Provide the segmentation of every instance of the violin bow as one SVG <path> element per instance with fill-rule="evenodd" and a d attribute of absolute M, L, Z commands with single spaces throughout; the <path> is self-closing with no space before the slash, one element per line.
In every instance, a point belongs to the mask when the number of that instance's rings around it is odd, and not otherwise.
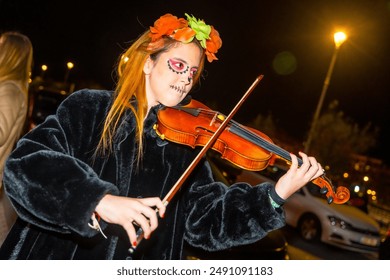
<path fill-rule="evenodd" d="M 174 185 L 163 199 L 162 202 L 165 206 L 167 206 L 189 176 L 206 153 L 211 147 L 227 126 L 232 119 L 235 114 L 265 75 L 259 75 L 245 93 L 229 114 L 224 120 L 208 141 L 194 159 Z M 137 245 L 141 242 L 143 238 L 143 231 L 141 227 L 137 231 Z M 136 247 L 132 247 L 128 249 L 130 253 L 134 253 Z"/>

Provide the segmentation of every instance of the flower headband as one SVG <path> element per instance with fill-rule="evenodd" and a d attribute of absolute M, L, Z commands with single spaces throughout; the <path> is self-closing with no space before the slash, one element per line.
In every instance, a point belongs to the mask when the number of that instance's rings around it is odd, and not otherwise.
<path fill-rule="evenodd" d="M 201 46 L 205 49 L 205 53 L 209 62 L 219 59 L 215 55 L 220 47 L 222 46 L 222 41 L 217 30 L 213 26 L 205 24 L 203 20 L 198 20 L 193 16 L 191 16 L 186 13 L 187 20 L 183 18 L 178 18 L 169 13 L 162 16 L 157 20 L 155 21 L 154 26 L 150 27 L 150 33 L 151 41 L 148 46 L 148 50 L 163 46 L 162 36 L 167 36 L 178 41 L 185 43 L 191 43 L 195 37 L 199 41 Z"/>

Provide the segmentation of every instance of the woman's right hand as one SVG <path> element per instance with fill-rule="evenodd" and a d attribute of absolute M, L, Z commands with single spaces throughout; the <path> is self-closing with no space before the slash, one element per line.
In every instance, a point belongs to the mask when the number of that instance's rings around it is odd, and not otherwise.
<path fill-rule="evenodd" d="M 133 247 L 137 247 L 137 239 L 135 225 L 141 227 L 143 231 L 145 239 L 148 239 L 153 231 L 157 228 L 158 224 L 157 210 L 161 218 L 163 218 L 165 213 L 166 208 L 163 204 L 160 198 L 156 197 L 144 198 L 134 198 L 124 197 L 106 194 L 97 206 L 95 210 L 100 217 L 106 222 L 121 225 L 126 231 Z"/>

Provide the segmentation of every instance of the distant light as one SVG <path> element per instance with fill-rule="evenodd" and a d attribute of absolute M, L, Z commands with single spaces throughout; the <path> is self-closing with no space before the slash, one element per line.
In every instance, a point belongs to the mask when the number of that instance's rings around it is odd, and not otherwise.
<path fill-rule="evenodd" d="M 369 181 L 369 177 L 368 176 L 364 176 L 363 179 L 366 183 L 367 182 Z"/>
<path fill-rule="evenodd" d="M 73 68 L 74 66 L 75 65 L 71 62 L 67 62 L 67 67 L 69 70 Z"/>
<path fill-rule="evenodd" d="M 349 176 L 350 175 L 346 172 L 344 173 L 343 174 L 343 178 L 348 178 Z"/>
<path fill-rule="evenodd" d="M 325 168 L 325 170 L 329 171 L 330 170 L 330 166 L 328 165 L 326 165 Z"/>
<path fill-rule="evenodd" d="M 130 58 L 126 56 L 122 56 L 122 58 L 125 64 L 126 62 L 127 64 L 127 62 L 129 59 Z"/>
<path fill-rule="evenodd" d="M 272 65 L 275 72 L 280 75 L 287 75 L 291 74 L 296 71 L 297 66 L 297 62 L 296 58 L 292 53 L 287 51 L 283 51 L 283 52 L 278 53 L 273 60 Z"/>
<path fill-rule="evenodd" d="M 42 65 L 41 67 L 42 71 L 47 71 L 48 67 L 47 65 Z"/>
<path fill-rule="evenodd" d="M 343 32 L 338 32 L 334 33 L 334 40 L 336 47 L 337 48 L 341 46 L 345 41 L 347 39 L 347 35 Z"/>
<path fill-rule="evenodd" d="M 354 188 L 354 192 L 357 193 L 360 191 L 360 186 L 356 185 Z"/>

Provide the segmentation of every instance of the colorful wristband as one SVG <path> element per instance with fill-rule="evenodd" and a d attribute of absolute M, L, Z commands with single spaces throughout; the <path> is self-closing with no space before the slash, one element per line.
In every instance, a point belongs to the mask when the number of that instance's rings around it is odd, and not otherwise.
<path fill-rule="evenodd" d="M 268 193 L 271 200 L 271 204 L 276 203 L 274 204 L 279 205 L 276 207 L 278 207 L 282 206 L 285 202 L 285 200 L 280 197 L 276 192 L 274 187 L 272 187 L 270 188 Z"/>

